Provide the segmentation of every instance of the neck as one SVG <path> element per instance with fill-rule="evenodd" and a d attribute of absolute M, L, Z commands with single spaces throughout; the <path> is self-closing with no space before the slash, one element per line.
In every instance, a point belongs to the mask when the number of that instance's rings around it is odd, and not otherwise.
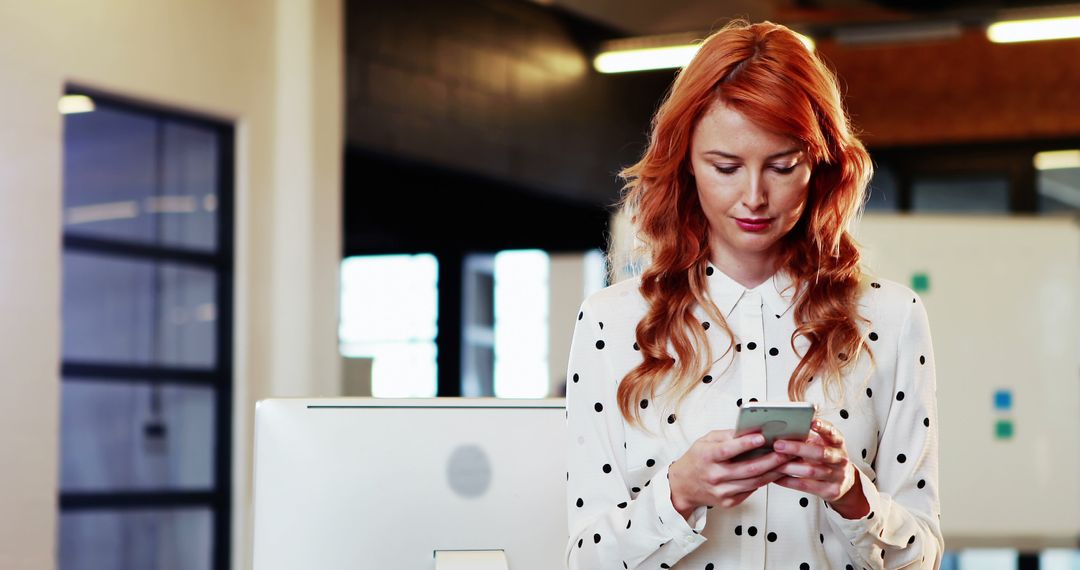
<path fill-rule="evenodd" d="M 766 252 L 758 256 L 741 256 L 737 258 L 726 255 L 719 251 L 715 250 L 710 259 L 713 265 L 744 287 L 750 289 L 754 288 L 767 280 L 776 272 L 778 259 L 775 254 Z"/>

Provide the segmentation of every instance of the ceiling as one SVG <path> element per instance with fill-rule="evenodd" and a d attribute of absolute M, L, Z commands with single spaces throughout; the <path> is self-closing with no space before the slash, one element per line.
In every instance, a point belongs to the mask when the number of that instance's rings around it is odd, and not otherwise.
<path fill-rule="evenodd" d="M 538 4 L 557 7 L 618 30 L 629 36 L 662 34 L 710 30 L 720 26 L 731 18 L 741 16 L 753 21 L 768 20 L 793 26 L 800 25 L 819 28 L 852 25 L 897 23 L 913 21 L 962 19 L 968 21 L 995 18 L 999 13 L 1016 10 L 1055 10 L 1063 7 L 1080 9 L 1075 3 L 1049 0 L 530 0 Z"/>

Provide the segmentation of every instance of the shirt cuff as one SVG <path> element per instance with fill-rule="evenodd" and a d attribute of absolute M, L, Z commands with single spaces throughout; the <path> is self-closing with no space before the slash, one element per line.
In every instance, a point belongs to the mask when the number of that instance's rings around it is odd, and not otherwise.
<path fill-rule="evenodd" d="M 861 518 L 855 519 L 848 519 L 830 507 L 826 506 L 827 518 L 835 529 L 842 533 L 851 544 L 856 547 L 863 546 L 868 540 L 872 543 L 883 529 L 885 516 L 884 507 L 885 500 L 879 492 L 876 486 L 863 471 L 856 466 L 855 471 L 860 480 L 861 489 L 869 505 L 869 512 Z"/>
<path fill-rule="evenodd" d="M 656 511 L 659 515 L 663 527 L 668 531 L 668 535 L 677 540 L 684 546 L 684 551 L 688 553 L 707 540 L 700 532 L 705 527 L 707 506 L 699 506 L 692 513 L 688 521 L 676 510 L 671 499 L 669 476 L 670 463 L 661 470 L 656 473 L 652 479 L 653 491 Z"/>

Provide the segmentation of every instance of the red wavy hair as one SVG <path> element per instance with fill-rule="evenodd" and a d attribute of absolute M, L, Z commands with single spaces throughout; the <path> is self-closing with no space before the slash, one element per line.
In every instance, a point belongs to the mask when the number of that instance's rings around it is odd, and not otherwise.
<path fill-rule="evenodd" d="M 865 191 L 873 170 L 869 155 L 850 127 L 834 73 L 787 27 L 769 22 L 751 24 L 739 18 L 706 38 L 692 61 L 680 71 L 653 119 L 649 143 L 641 160 L 618 173 L 626 182 L 617 206 L 628 215 L 648 262 L 641 276 L 640 290 L 650 309 L 635 330 L 643 361 L 622 379 L 617 396 L 621 412 L 631 425 L 643 425 L 637 403 L 647 394 L 653 398 L 663 377 L 673 374 L 677 408 L 715 361 L 703 330 L 692 311 L 697 304 L 733 339 L 724 354 L 733 350 L 734 334 L 707 293 L 705 269 L 709 259 L 708 224 L 689 171 L 691 137 L 699 120 L 718 98 L 762 128 L 802 141 L 812 166 L 805 211 L 793 229 L 780 240 L 781 253 L 779 265 L 792 273 L 796 292 L 792 349 L 799 334 L 811 342 L 789 380 L 788 394 L 791 401 L 802 401 L 809 383 L 820 374 L 827 396 L 833 388 L 843 396 L 841 370 L 857 361 L 863 349 L 870 353 L 856 323 L 856 306 L 861 275 L 859 247 L 847 229 L 865 206 Z M 669 341 L 678 358 L 667 353 Z"/>

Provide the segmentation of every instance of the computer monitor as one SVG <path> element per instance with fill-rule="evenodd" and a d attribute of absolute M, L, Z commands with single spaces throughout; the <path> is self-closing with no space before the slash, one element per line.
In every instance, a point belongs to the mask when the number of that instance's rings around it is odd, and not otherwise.
<path fill-rule="evenodd" d="M 568 538 L 566 506 L 565 398 L 521 400 L 485 398 L 384 399 L 377 398 L 265 399 L 256 404 L 254 519 L 254 569 L 435 569 L 438 551 L 439 568 L 502 568 L 503 555 L 509 570 L 549 570 L 565 567 L 563 556 Z"/>

